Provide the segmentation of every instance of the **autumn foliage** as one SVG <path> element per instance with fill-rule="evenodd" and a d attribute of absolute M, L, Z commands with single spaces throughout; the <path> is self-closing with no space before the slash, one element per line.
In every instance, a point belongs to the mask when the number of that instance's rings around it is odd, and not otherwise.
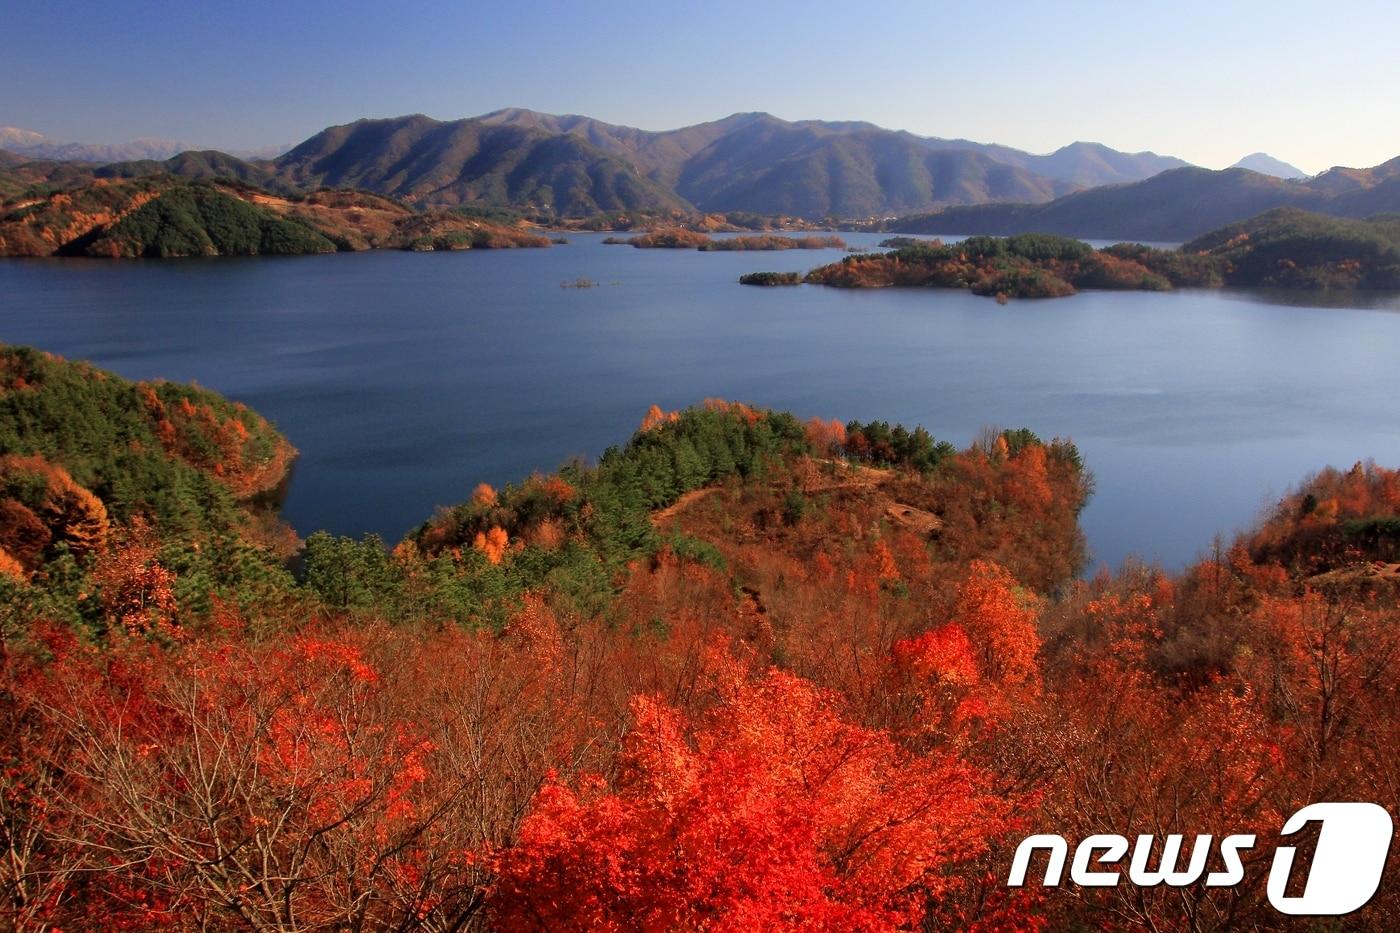
<path fill-rule="evenodd" d="M 139 385 L 140 397 L 161 444 L 169 454 L 217 477 L 240 499 L 270 490 L 284 479 L 295 451 L 290 446 L 266 437 L 267 425 L 241 405 L 234 405 L 232 411 L 216 411 L 212 404 L 197 399 L 181 387 L 166 383 Z"/>
<path fill-rule="evenodd" d="M 1041 234 L 1024 234 L 1003 238 L 977 236 L 947 246 L 938 240 L 898 242 L 898 248 L 885 253 L 858 254 L 810 271 L 807 282 L 844 287 L 925 286 L 969 289 L 972 293 L 1001 299 L 1062 297 L 1074 294 L 1077 288 L 1155 290 L 1168 290 L 1175 284 L 1197 284 L 1177 280 L 1174 268 L 1156 260 L 1162 251 L 1141 247 L 1142 252 L 1130 255 L 1128 251 L 1095 250 L 1078 240 Z"/>
<path fill-rule="evenodd" d="M 773 671 L 752 680 L 741 672 L 719 671 L 713 684 L 714 704 L 694 722 L 659 699 L 643 695 L 631 701 L 631 723 L 616 765 L 620 775 L 613 789 L 597 777 L 582 776 L 570 787 L 551 779 L 539 793 L 513 844 L 498 857 L 495 897 L 501 928 L 692 929 L 714 926 L 731 929 L 883 930 L 918 925 L 929 906 L 960 885 L 955 869 L 976 859 L 1009 826 L 1010 806 L 988 792 L 986 779 L 954 756 L 913 756 L 886 734 L 843 721 L 836 697 L 793 675 Z"/>
<path fill-rule="evenodd" d="M 509 539 L 506 531 L 498 526 L 494 526 L 487 531 L 478 532 L 473 540 L 473 549 L 484 555 L 491 564 L 500 564 L 504 557 L 509 544 Z"/>
<path fill-rule="evenodd" d="M 0 546 L 21 565 L 33 570 L 40 564 L 46 551 L 56 542 L 62 542 L 82 555 L 102 551 L 110 531 L 108 513 L 102 501 L 90 491 L 78 484 L 64 468 L 37 456 L 0 456 L 0 514 L 4 519 L 0 529 Z"/>
<path fill-rule="evenodd" d="M 599 459 L 497 488 L 481 485 L 394 546 L 312 534 L 294 577 L 258 541 L 254 515 L 229 490 L 258 472 L 256 423 L 223 404 L 153 387 L 131 395 L 158 451 L 97 462 L 58 442 L 0 459 L 0 929 L 40 929 L 1094 929 L 1275 928 L 1256 862 L 1238 887 L 1006 889 L 1010 852 L 1029 833 L 1275 834 L 1284 815 L 1315 799 L 1371 800 L 1399 813 L 1400 473 L 1371 464 L 1317 473 L 1251 531 L 1175 575 L 1136 565 L 1090 577 L 1077 517 L 1093 488 L 1073 443 L 993 428 L 963 450 L 897 424 L 809 419 L 716 399 L 676 413 L 655 406 L 634 438 Z M 149 496 L 118 468 L 133 461 L 207 479 L 203 507 Z M 5 372 L 0 404 L 22 411 L 57 370 L 16 355 Z M 1400 921 L 1400 897 L 1388 884 L 1349 925 L 1390 930 Z"/>

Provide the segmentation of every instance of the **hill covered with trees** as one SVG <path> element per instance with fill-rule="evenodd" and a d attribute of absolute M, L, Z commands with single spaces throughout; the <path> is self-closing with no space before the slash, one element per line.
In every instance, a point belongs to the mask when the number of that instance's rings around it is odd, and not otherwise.
<path fill-rule="evenodd" d="M 123 178 L 101 178 L 78 187 L 44 193 L 26 191 L 0 205 L 0 256 L 86 255 L 120 258 L 249 255 L 289 255 L 376 248 L 413 249 L 452 249 L 548 245 L 547 239 L 513 227 L 448 212 L 419 212 L 385 198 L 357 192 L 321 191 L 308 195 L 279 195 L 232 180 L 196 181 L 165 174 Z"/>
<path fill-rule="evenodd" d="M 93 172 L 94 178 L 136 178 L 160 175 L 169 175 L 193 181 L 207 181 L 230 180 L 284 194 L 296 194 L 297 189 L 284 184 L 265 166 L 238 158 L 216 150 L 182 152 L 164 160 L 140 160 L 110 163 L 96 168 Z"/>
<path fill-rule="evenodd" d="M 964 450 L 898 424 L 811 420 L 726 401 L 669 413 L 653 406 L 632 438 L 598 458 L 498 489 L 483 485 L 396 544 L 310 534 L 293 569 L 283 563 L 290 542 L 256 498 L 284 474 L 291 447 L 260 417 L 203 389 L 136 383 L 32 350 L 5 347 L 0 363 L 0 819 L 0 921 L 14 927 L 257 928 L 693 928 L 707 924 L 883 930 L 925 927 L 1276 927 L 1256 852 L 1238 886 L 1006 888 L 1011 853 L 1025 835 L 1250 833 L 1270 841 L 1285 816 L 1324 793 L 1396 808 L 1400 578 L 1396 563 L 1400 473 L 1370 464 L 1320 472 L 1282 500 L 1257 528 L 1175 576 L 1134 564 L 1084 580 L 1085 552 L 1077 518 L 1093 486 L 1074 444 L 996 428 Z M 1389 930 L 1400 913 L 1397 891 L 1387 886 L 1349 925 Z"/>
<path fill-rule="evenodd" d="M 71 363 L 33 349 L 0 345 L 0 568 L 9 581 L 0 650 L 15 636 L 16 613 L 29 613 L 95 632 L 156 623 L 156 607 L 188 606 L 189 611 L 207 611 L 218 597 L 238 602 L 285 575 L 281 563 L 293 550 L 296 538 L 269 507 L 291 468 L 296 451 L 264 418 L 207 390 L 165 382 L 132 383 L 83 363 Z"/>
<path fill-rule="evenodd" d="M 1228 283 L 1312 289 L 1400 289 L 1400 214 L 1382 214 L 1363 220 L 1350 220 L 1279 208 L 1240 223 L 1229 225 L 1184 244 L 1180 253 L 1212 256 L 1225 263 L 1224 279 Z"/>
<path fill-rule="evenodd" d="M 74 187 L 84 184 L 92 179 L 93 166 L 82 163 L 48 160 L 37 160 L 0 150 L 0 199 L 8 200 L 25 193 L 42 193 L 63 188 Z"/>

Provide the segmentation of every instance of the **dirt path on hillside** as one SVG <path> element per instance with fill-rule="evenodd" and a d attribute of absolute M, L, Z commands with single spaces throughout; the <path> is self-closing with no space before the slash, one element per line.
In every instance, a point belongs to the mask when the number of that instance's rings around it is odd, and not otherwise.
<path fill-rule="evenodd" d="M 719 490 L 720 486 L 708 486 L 685 493 L 674 504 L 652 513 L 651 519 L 654 526 L 661 526 L 676 516 L 695 502 L 700 500 Z"/>
<path fill-rule="evenodd" d="M 846 476 L 839 481 L 804 487 L 803 494 L 812 495 L 844 490 L 877 488 L 893 477 L 893 471 L 860 465 L 841 464 Z M 890 521 L 926 536 L 936 533 L 944 526 L 942 520 L 932 513 L 903 503 L 891 502 L 884 513 Z M 685 493 L 676 502 L 652 514 L 651 519 L 655 527 L 662 527 L 692 505 L 718 491 L 721 486 L 708 486 Z"/>

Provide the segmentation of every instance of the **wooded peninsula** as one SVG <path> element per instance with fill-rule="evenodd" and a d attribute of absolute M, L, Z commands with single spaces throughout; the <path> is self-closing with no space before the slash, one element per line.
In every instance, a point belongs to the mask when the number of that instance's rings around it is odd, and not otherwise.
<path fill-rule="evenodd" d="M 1020 234 L 1004 237 L 975 236 L 951 244 L 900 237 L 885 241 L 896 248 L 887 252 L 853 255 L 807 273 L 805 282 L 841 287 L 917 286 L 959 288 L 999 299 L 1064 297 L 1082 288 L 1159 291 L 1182 287 L 1271 287 L 1313 290 L 1400 289 L 1400 215 L 1382 215 L 1366 220 L 1345 220 L 1284 207 L 1203 235 L 1174 250 L 1124 243 L 1096 250 L 1080 240 L 1046 234 Z"/>

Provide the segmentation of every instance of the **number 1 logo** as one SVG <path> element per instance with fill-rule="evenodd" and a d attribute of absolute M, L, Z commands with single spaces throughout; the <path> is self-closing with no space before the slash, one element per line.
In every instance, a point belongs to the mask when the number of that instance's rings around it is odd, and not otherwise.
<path fill-rule="evenodd" d="M 1343 915 L 1363 907 L 1376 893 L 1384 870 L 1393 834 L 1393 821 L 1385 809 L 1375 804 L 1363 802 L 1322 802 L 1306 806 L 1293 814 L 1281 829 L 1284 837 L 1300 833 L 1310 823 L 1320 823 L 1320 830 L 1301 896 L 1286 895 L 1298 846 L 1281 845 L 1276 852 L 1267 885 L 1268 900 L 1280 912 L 1292 915 Z"/>

